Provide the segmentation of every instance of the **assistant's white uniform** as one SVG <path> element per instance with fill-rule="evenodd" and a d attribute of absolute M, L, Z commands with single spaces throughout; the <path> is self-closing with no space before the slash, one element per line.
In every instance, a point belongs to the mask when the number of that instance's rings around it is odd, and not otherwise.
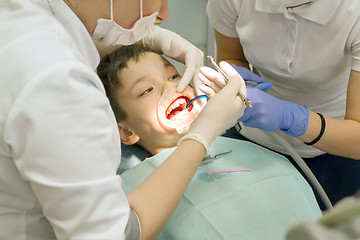
<path fill-rule="evenodd" d="M 115 120 L 100 80 L 94 72 L 99 60 L 98 53 L 90 36 L 81 22 L 63 1 L 51 1 L 51 8 L 46 0 L 2 0 L 0 4 L 0 190 L 0 239 L 82 239 L 124 239 L 129 217 L 131 212 L 125 195 L 122 189 L 120 177 L 115 174 L 120 161 L 120 140 Z"/>
<path fill-rule="evenodd" d="M 207 8 L 209 19 L 214 28 L 224 35 L 233 38 L 239 38 L 247 60 L 253 65 L 259 75 L 272 82 L 274 87 L 268 92 L 277 98 L 308 106 L 312 111 L 321 113 L 332 118 L 343 119 L 345 114 L 347 85 L 351 69 L 360 71 L 360 1 L 346 0 L 315 0 L 310 4 L 288 10 L 282 5 L 270 5 L 268 0 L 209 0 Z M 267 147 L 284 153 L 283 148 L 273 139 L 258 129 L 252 128 L 242 128 L 241 133 L 246 137 Z M 315 148 L 306 145 L 297 139 L 278 131 L 288 140 L 303 157 L 313 157 L 324 153 Z M 299 0 L 300 3 L 309 1 Z"/>

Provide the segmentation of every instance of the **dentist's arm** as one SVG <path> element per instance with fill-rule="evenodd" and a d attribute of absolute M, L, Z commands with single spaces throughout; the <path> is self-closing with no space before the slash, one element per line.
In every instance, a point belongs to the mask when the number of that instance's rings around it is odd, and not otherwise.
<path fill-rule="evenodd" d="M 160 232 L 175 209 L 191 179 L 206 153 L 208 148 L 215 138 L 234 125 L 243 112 L 245 107 L 242 101 L 237 95 L 238 91 L 243 91 L 246 95 L 246 90 L 244 82 L 232 67 L 228 64 L 227 69 L 223 69 L 230 77 L 229 84 L 222 89 L 212 98 L 208 102 L 202 110 L 197 118 L 193 121 L 187 134 L 179 140 L 178 147 L 141 185 L 127 195 L 130 206 L 137 214 L 140 220 L 141 228 L 141 239 L 154 239 Z"/>
<path fill-rule="evenodd" d="M 96 40 L 94 40 L 94 43 L 97 49 L 100 56 L 100 59 L 106 55 L 112 52 L 113 51 L 114 51 L 118 48 L 122 46 L 120 45 L 105 45 Z"/>

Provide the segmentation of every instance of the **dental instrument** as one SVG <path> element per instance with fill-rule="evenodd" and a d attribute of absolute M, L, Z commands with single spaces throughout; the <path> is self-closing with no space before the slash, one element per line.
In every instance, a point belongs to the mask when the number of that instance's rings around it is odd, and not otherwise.
<path fill-rule="evenodd" d="M 233 150 L 229 150 L 229 151 L 217 154 L 213 156 L 209 155 L 205 156 L 202 161 L 202 164 L 207 164 L 211 163 L 215 160 L 220 158 L 226 155 L 231 153 L 232 151 Z"/>
<path fill-rule="evenodd" d="M 208 98 L 208 96 L 206 95 L 200 95 L 193 98 L 193 99 L 188 102 L 190 103 L 187 103 L 184 107 L 184 109 L 188 109 L 196 100 L 204 98 Z"/>
<path fill-rule="evenodd" d="M 209 61 L 213 66 L 216 70 L 222 74 L 226 82 L 226 84 L 229 80 L 229 78 L 227 76 L 220 68 L 217 64 L 212 56 L 207 56 L 207 57 Z M 247 107 L 252 108 L 251 101 L 240 91 L 239 90 L 238 95 L 244 102 Z"/>
<path fill-rule="evenodd" d="M 333 208 L 333 206 L 326 193 L 319 182 L 305 162 L 302 158 L 290 144 L 281 136 L 277 133 L 273 131 L 274 132 L 262 131 L 280 143 L 291 157 L 293 158 L 296 163 L 304 173 L 315 190 L 316 190 L 327 209 L 329 209 Z M 238 132 L 240 132 L 241 128 L 240 124 L 236 124 L 235 127 Z"/>
<path fill-rule="evenodd" d="M 327 209 L 329 209 L 333 208 L 332 204 L 323 188 L 322 187 L 315 176 L 305 162 L 292 146 L 282 137 L 277 133 L 273 131 L 274 132 L 270 132 L 264 131 L 266 133 L 271 136 L 279 142 L 287 151 L 301 169 L 307 177 L 312 185 L 315 189 L 316 190 Z"/>
<path fill-rule="evenodd" d="M 209 176 L 214 173 L 225 173 L 240 172 L 251 171 L 251 169 L 234 169 L 232 170 L 225 170 L 213 171 L 209 171 L 208 174 Z"/>

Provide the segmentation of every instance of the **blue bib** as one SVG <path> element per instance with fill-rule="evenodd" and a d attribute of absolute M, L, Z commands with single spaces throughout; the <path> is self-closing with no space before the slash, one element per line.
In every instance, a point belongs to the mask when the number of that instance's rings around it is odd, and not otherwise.
<path fill-rule="evenodd" d="M 208 164 L 203 164 L 198 168 L 178 206 L 161 233 L 157 239 L 176 240 L 198 240 L 225 239 L 232 240 L 236 239 L 255 240 L 276 240 L 285 239 L 287 229 L 294 224 L 306 220 L 313 220 L 320 217 L 321 213 L 311 188 L 303 177 L 285 157 L 250 142 L 222 137 L 218 137 L 211 146 L 209 153 L 213 155 L 231 150 L 232 152 Z M 173 152 L 175 148 L 171 148 L 143 161 L 138 165 L 126 171 L 121 175 L 123 182 L 123 188 L 127 194 L 143 181 Z M 234 169 L 251 169 L 251 171 L 245 172 L 217 173 L 207 174 L 211 171 L 236 170 Z"/>

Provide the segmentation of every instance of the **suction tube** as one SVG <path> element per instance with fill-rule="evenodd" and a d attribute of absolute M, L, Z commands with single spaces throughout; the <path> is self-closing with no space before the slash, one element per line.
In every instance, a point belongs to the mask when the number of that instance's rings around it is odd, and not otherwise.
<path fill-rule="evenodd" d="M 327 209 L 329 209 L 333 208 L 332 204 L 329 199 L 327 195 L 315 176 L 314 175 L 305 162 L 292 146 L 282 137 L 277 133 L 275 132 L 271 132 L 263 131 L 267 134 L 278 141 L 286 150 L 291 156 L 297 164 L 302 170 L 308 178 L 311 183 L 319 195 Z"/>

